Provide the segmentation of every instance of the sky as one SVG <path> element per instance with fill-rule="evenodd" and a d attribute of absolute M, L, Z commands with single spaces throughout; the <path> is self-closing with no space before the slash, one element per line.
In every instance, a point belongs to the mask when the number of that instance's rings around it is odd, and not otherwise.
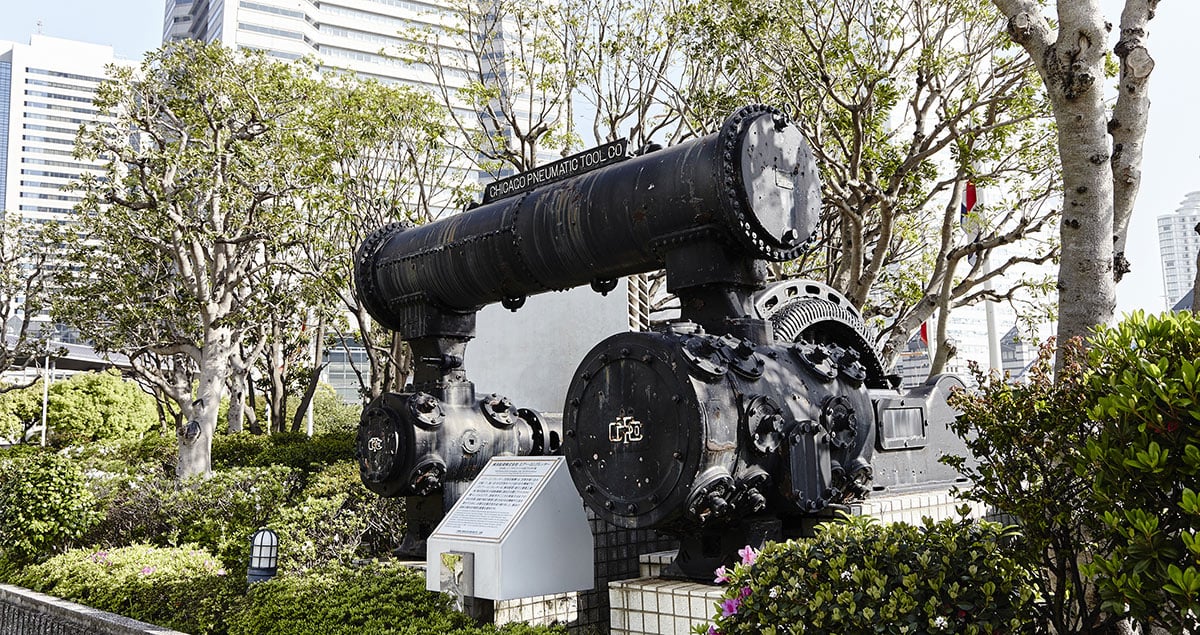
<path fill-rule="evenodd" d="M 1129 235 L 1127 251 L 1133 270 L 1118 287 L 1118 314 L 1141 308 L 1156 312 L 1165 309 L 1156 226 L 1156 216 L 1174 212 L 1189 191 L 1200 191 L 1200 68 L 1200 39 L 1196 36 L 1195 25 L 1200 24 L 1200 3 L 1195 0 L 1165 0 L 1159 4 L 1155 19 L 1150 24 L 1149 50 L 1157 63 L 1151 79 L 1151 111 L 1145 147 L 1143 180 Z M 161 0 L 0 0 L 0 39 L 26 43 L 31 33 L 111 45 L 119 57 L 138 60 L 144 52 L 160 45 L 165 2 Z M 1119 12 L 1124 0 L 1100 0 L 1110 22 L 1119 24 Z"/>

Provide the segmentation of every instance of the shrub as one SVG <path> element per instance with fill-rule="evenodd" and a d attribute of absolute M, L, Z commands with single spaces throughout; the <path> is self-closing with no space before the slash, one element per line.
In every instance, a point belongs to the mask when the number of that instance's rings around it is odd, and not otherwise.
<path fill-rule="evenodd" d="M 137 467 L 137 471 L 142 473 L 173 477 L 178 460 L 178 440 L 173 433 L 156 433 L 152 432 L 139 439 L 128 439 L 120 440 L 116 446 L 116 456 L 132 466 Z"/>
<path fill-rule="evenodd" d="M 847 633 L 1023 633 L 1035 630 L 1030 615 L 1036 592 L 1027 582 L 1027 571 L 1009 555 L 1004 545 L 1014 537 L 1013 530 L 993 523 L 947 520 L 936 523 L 926 519 L 922 528 L 906 524 L 882 525 L 870 518 L 858 517 L 819 526 L 816 538 L 768 544 L 761 553 L 743 550 L 743 562 L 731 572 L 718 570 L 718 580 L 729 584 L 708 633 L 771 635 L 778 633 L 842 634 Z"/>
<path fill-rule="evenodd" d="M 1127 610 L 1139 620 L 1165 626 L 1173 632 L 1197 632 L 1200 628 L 1200 522 L 1200 360 L 1200 319 L 1191 311 L 1152 317 L 1136 312 L 1115 327 L 1100 329 L 1092 341 L 1090 387 L 1096 403 L 1090 412 L 1101 426 L 1098 436 L 1087 443 L 1086 459 L 1097 470 L 1093 492 L 1096 508 L 1103 511 L 1103 537 L 1113 541 L 1111 551 L 1097 555 L 1087 570 L 1095 576 L 1107 609 L 1115 612 Z"/>
<path fill-rule="evenodd" d="M 1086 358 L 1078 344 L 1060 347 L 1063 363 L 1056 380 L 1053 368 L 1054 347 L 1052 341 L 1041 348 L 1025 382 L 1013 384 L 998 374 L 985 375 L 976 365 L 971 366 L 979 391 L 957 393 L 950 402 L 963 413 L 950 426 L 963 439 L 975 460 L 949 456 L 943 459 L 971 481 L 973 486 L 958 495 L 980 502 L 1020 523 L 1023 539 L 1019 546 L 1032 566 L 1033 581 L 1046 601 L 1035 606 L 1038 616 L 1057 633 L 1093 633 L 1111 626 L 1116 618 L 1103 612 L 1093 581 L 1081 571 L 1087 554 L 1104 546 L 1094 543 L 1100 511 L 1096 510 L 1089 492 L 1097 471 L 1085 458 L 1084 447 L 1098 432 L 1088 412 L 1092 396 L 1087 384 Z"/>
<path fill-rule="evenodd" d="M 229 435 L 218 435 L 213 438 L 211 453 L 212 465 L 214 469 L 221 469 L 233 467 L 243 467 L 253 465 L 256 457 L 264 451 L 270 443 L 271 437 L 264 435 L 257 435 L 245 432 Z"/>
<path fill-rule="evenodd" d="M 360 403 L 347 404 L 330 384 L 321 383 L 313 397 L 314 429 L 314 434 L 333 433 L 348 433 L 352 434 L 356 432 L 363 409 Z"/>
<path fill-rule="evenodd" d="M 498 629 L 493 626 L 478 626 L 468 617 L 450 609 L 448 596 L 426 591 L 424 573 L 395 565 L 374 564 L 360 569 L 350 569 L 336 564 L 310 571 L 305 576 L 281 576 L 269 581 L 252 585 L 241 611 L 231 616 L 228 623 L 230 635 L 308 635 L 315 632 L 330 635 L 358 635 L 362 633 L 377 635 L 424 635 L 432 633 L 450 633 L 461 635 L 564 633 L 562 628 L 517 625 Z"/>
<path fill-rule="evenodd" d="M 201 548 L 193 546 L 166 548 L 137 545 L 116 549 L 76 549 L 55 557 L 42 564 L 31 566 L 9 577 L 8 582 L 37 591 L 143 621 L 195 634 L 224 632 L 223 618 L 244 592 L 246 580 L 226 574 L 216 557 Z"/>
<path fill-rule="evenodd" d="M 10 389 L 0 394 L 0 439 L 19 441 L 23 439 L 27 427 L 35 422 L 40 423 L 42 401 L 41 394 L 42 390 L 40 380 L 33 387 L 21 389 Z"/>
<path fill-rule="evenodd" d="M 77 466 L 68 457 L 42 452 L 28 456 L 0 461 L 0 550 L 8 560 L 20 563 L 43 558 L 67 546 L 72 540 L 80 537 L 97 519 L 95 502 Z"/>
<path fill-rule="evenodd" d="M 231 571 L 244 571 L 249 554 L 249 538 L 256 529 L 265 525 L 276 512 L 287 507 L 296 497 L 302 484 L 300 473 L 287 467 L 275 466 L 264 468 L 238 468 L 214 472 L 206 477 L 198 477 L 179 482 L 177 486 L 165 492 L 160 513 L 168 528 L 162 539 L 169 544 L 197 543 L 215 552 Z"/>
<path fill-rule="evenodd" d="M 137 438 L 153 428 L 159 420 L 153 399 L 132 382 L 124 380 L 115 372 L 79 373 L 64 381 L 55 383 L 50 387 L 49 414 L 49 430 L 54 444 L 59 447 L 115 438 Z"/>
<path fill-rule="evenodd" d="M 305 471 L 313 471 L 341 460 L 352 459 L 355 455 L 355 439 L 352 433 L 329 433 L 315 436 L 310 439 L 303 434 L 291 433 L 271 435 L 271 443 L 265 450 L 253 459 L 252 464 L 261 466 L 274 465 L 282 465 Z"/>
<path fill-rule="evenodd" d="M 300 571 L 334 562 L 349 564 L 356 555 L 385 556 L 400 543 L 404 533 L 403 501 L 399 499 L 386 499 L 366 489 L 359 480 L 357 463 L 342 460 L 313 475 L 297 503 L 280 510 L 271 526 L 279 532 L 281 543 L 289 546 L 280 553 L 280 572 Z"/>

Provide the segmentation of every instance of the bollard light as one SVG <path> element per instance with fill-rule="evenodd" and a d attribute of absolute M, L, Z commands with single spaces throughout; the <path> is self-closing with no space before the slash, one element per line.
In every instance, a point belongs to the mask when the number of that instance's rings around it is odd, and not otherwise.
<path fill-rule="evenodd" d="M 274 577 L 277 571 L 279 539 L 277 533 L 267 528 L 260 528 L 251 536 L 251 552 L 248 570 L 248 582 L 252 583 L 266 581 Z"/>

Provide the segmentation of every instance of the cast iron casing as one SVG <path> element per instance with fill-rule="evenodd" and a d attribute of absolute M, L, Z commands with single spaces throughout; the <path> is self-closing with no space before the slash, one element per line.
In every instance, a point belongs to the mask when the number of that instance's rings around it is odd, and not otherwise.
<path fill-rule="evenodd" d="M 370 489 L 383 496 L 427 496 L 439 491 L 445 483 L 470 481 L 493 456 L 523 456 L 557 454 L 561 430 L 532 410 L 515 408 L 509 399 L 494 394 L 465 404 L 443 402 L 425 392 L 385 393 L 368 405 L 361 418 L 357 439 L 357 451 L 362 481 Z"/>
<path fill-rule="evenodd" d="M 677 531 L 718 526 L 758 512 L 789 516 L 812 513 L 859 495 L 869 476 L 874 437 L 874 413 L 858 357 L 813 343 L 758 345 L 735 337 L 703 334 L 695 325 L 678 324 L 663 332 L 617 334 L 603 341 L 584 357 L 571 384 L 564 409 L 564 449 L 574 481 L 589 506 L 609 522 L 625 528 L 648 527 Z"/>

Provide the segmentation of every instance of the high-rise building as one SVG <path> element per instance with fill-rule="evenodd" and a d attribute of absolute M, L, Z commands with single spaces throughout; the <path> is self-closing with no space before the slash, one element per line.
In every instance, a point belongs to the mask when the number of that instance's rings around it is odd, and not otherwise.
<path fill-rule="evenodd" d="M 1158 237 L 1161 255 L 1165 298 L 1165 308 L 1173 306 L 1192 289 L 1196 273 L 1196 263 L 1197 255 L 1200 250 L 1200 236 L 1195 229 L 1200 220 L 1200 191 L 1187 193 L 1184 200 L 1173 214 L 1166 214 L 1158 217 Z"/>
<path fill-rule="evenodd" d="M 305 56 L 316 58 L 325 69 L 350 70 L 361 76 L 414 85 L 435 86 L 432 71 L 424 65 L 408 63 L 395 55 L 410 43 L 401 36 L 403 31 L 415 28 L 442 29 L 447 10 L 435 0 L 321 0 L 166 0 L 164 41 L 194 39 L 207 42 L 220 41 L 231 48 L 259 50 L 282 60 L 295 60 Z M 465 80 L 467 74 L 450 70 L 448 78 Z"/>
<path fill-rule="evenodd" d="M 81 125 L 95 121 L 99 114 L 93 103 L 98 85 L 105 77 L 105 66 L 116 61 L 111 47 L 36 35 L 32 35 L 28 44 L 0 41 L 0 206 L 5 214 L 40 223 L 63 219 L 82 198 L 64 187 L 98 164 L 74 158 L 75 137 Z"/>

